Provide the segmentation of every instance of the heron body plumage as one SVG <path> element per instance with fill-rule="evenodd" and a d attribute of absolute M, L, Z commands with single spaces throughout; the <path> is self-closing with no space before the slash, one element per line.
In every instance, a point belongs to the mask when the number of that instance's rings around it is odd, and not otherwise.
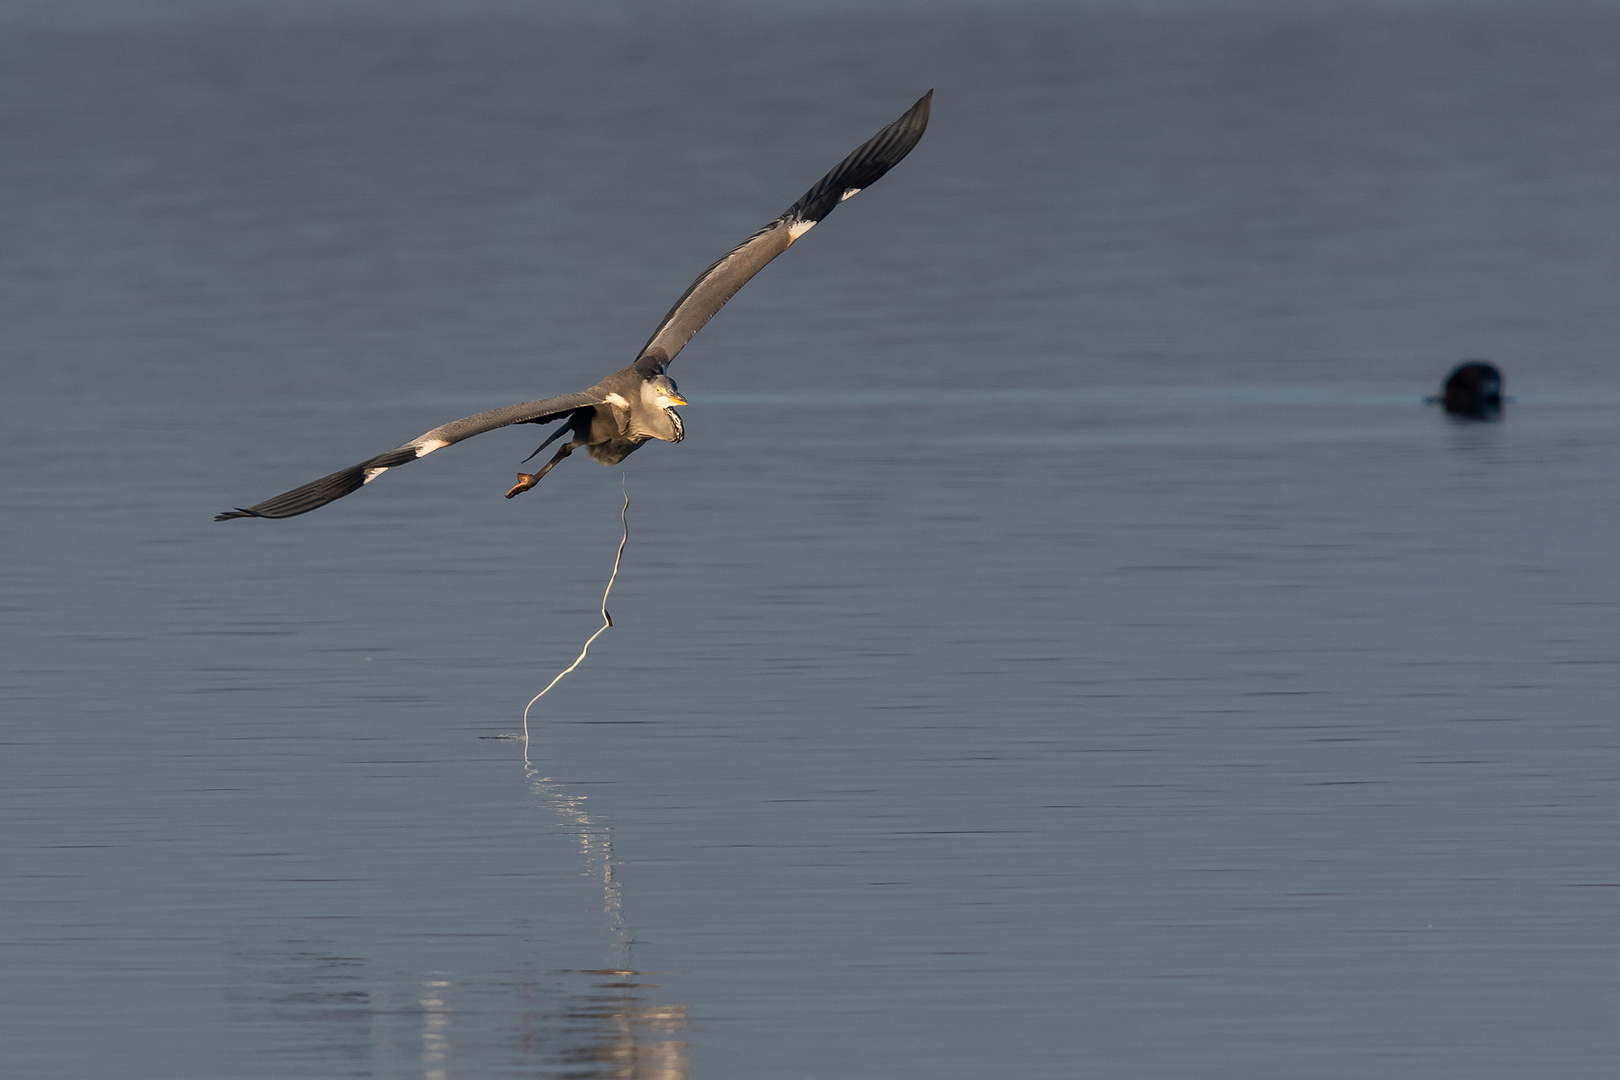
<path fill-rule="evenodd" d="M 244 517 L 283 518 L 303 514 L 351 493 L 389 470 L 470 437 L 513 424 L 561 423 L 530 457 L 566 435 L 572 435 L 535 474 L 519 473 L 519 483 L 505 494 L 508 499 L 534 486 L 549 470 L 580 447 L 603 465 L 617 464 L 651 439 L 678 444 L 684 437 L 683 421 L 673 407 L 686 404 L 665 370 L 682 348 L 750 278 L 844 201 L 872 184 L 909 153 L 927 128 L 932 89 L 902 115 L 848 155 L 786 211 L 708 267 L 690 285 L 664 317 L 634 361 L 583 392 L 509 405 L 448 423 L 390 451 L 257 504 L 216 515 L 215 521 Z"/>

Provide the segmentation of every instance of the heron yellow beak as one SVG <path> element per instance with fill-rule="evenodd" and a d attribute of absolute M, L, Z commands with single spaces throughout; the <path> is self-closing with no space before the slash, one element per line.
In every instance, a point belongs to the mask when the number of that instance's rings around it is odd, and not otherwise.
<path fill-rule="evenodd" d="M 671 406 L 683 406 L 688 404 L 686 400 L 677 393 L 669 393 L 667 396 Z"/>

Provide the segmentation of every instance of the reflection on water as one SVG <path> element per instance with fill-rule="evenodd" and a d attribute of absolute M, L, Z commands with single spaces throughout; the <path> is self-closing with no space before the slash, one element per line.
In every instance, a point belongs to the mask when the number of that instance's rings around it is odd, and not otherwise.
<path fill-rule="evenodd" d="M 561 1056 L 575 1075 L 670 1080 L 689 1076 L 690 1054 L 687 1042 L 669 1037 L 686 1028 L 686 1005 L 649 1005 L 640 992 L 658 988 L 630 964 L 635 937 L 625 915 L 622 883 L 615 876 L 611 827 L 592 818 L 586 809 L 587 797 L 548 777 L 543 777 L 528 757 L 529 740 L 524 738 L 524 773 L 537 805 L 552 812 L 565 830 L 577 837 L 585 875 L 600 879 L 607 928 L 620 962 L 617 968 L 586 973 L 600 979 L 589 996 L 570 1001 L 563 1018 L 570 1030 L 588 1033 L 589 1039 L 554 1038 L 549 1028 L 557 1017 L 542 1010 L 525 1016 L 524 1041 L 538 1047 L 556 1043 L 568 1047 Z"/>
<path fill-rule="evenodd" d="M 691 1057 L 688 1042 L 670 1037 L 687 1027 L 686 1005 L 648 1005 L 638 991 L 655 988 L 655 984 L 639 982 L 642 972 L 613 970 L 588 973 L 601 978 L 595 993 L 575 1000 L 561 1017 L 542 1012 L 531 1017 L 524 1030 L 524 1039 L 538 1050 L 535 1056 L 546 1056 L 567 1067 L 570 1075 L 628 1080 L 683 1080 L 690 1075 Z M 565 1027 L 558 1032 L 553 1026 L 559 1018 Z M 583 1033 L 586 1038 L 572 1038 L 572 1032 Z"/>
<path fill-rule="evenodd" d="M 425 1080 L 446 1080 L 448 1073 L 450 1010 L 441 992 L 453 985 L 448 981 L 435 979 L 423 983 L 423 995 L 417 1002 L 422 1011 L 422 1060 Z"/>
<path fill-rule="evenodd" d="M 505 969 L 401 972 L 332 940 L 286 940 L 265 946 L 235 940 L 227 947 L 225 1000 L 236 1053 L 259 1069 L 271 1064 L 275 1075 L 312 1075 L 351 1071 L 356 1075 L 420 1075 L 426 1080 L 449 1080 L 457 1074 L 458 1057 L 487 1062 L 491 1045 L 510 1045 L 512 1065 L 526 1072 L 621 1080 L 679 1080 L 690 1075 L 690 1047 L 679 1035 L 687 1026 L 687 1006 L 657 1001 L 651 974 L 636 970 L 631 962 L 634 936 L 625 915 L 622 883 L 615 876 L 611 829 L 586 812 L 586 797 L 539 773 L 524 753 L 524 773 L 535 804 L 578 841 L 583 874 L 601 882 L 602 909 L 615 966 L 601 969 L 548 969 L 543 962 L 548 943 L 521 927 L 512 943 L 515 950 L 540 956 Z"/>
<path fill-rule="evenodd" d="M 458 1074 L 458 1055 L 486 1062 L 492 1045 L 508 1045 L 510 1064 L 526 1072 L 621 1080 L 678 1080 L 690 1074 L 689 1044 L 677 1037 L 687 1024 L 687 1006 L 654 1002 L 648 993 L 658 988 L 645 973 L 628 970 L 457 973 L 435 972 L 420 976 L 381 975 L 365 959 L 340 953 L 330 942 L 288 941 L 264 948 L 235 944 L 228 956 L 227 1018 L 235 1033 L 233 1052 L 247 1065 L 237 1074 L 422 1076 L 426 1080 L 448 1080 Z"/>
<path fill-rule="evenodd" d="M 528 758 L 525 739 L 524 769 L 532 791 L 538 802 L 551 808 L 578 839 L 587 876 L 600 876 L 603 889 L 603 909 L 608 921 L 609 931 L 621 960 L 620 968 L 628 968 L 633 936 L 624 918 L 622 889 L 614 874 L 611 833 L 607 826 L 593 822 L 585 810 L 586 795 L 571 793 L 562 785 L 550 778 L 541 777 Z"/>

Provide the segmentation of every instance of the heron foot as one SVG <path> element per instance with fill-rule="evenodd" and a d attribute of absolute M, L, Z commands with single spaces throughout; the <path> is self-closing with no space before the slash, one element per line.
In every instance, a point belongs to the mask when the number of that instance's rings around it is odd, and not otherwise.
<path fill-rule="evenodd" d="M 575 448 L 587 444 L 584 436 L 576 436 L 576 438 L 560 447 L 551 460 L 533 474 L 519 472 L 519 482 L 506 493 L 505 497 L 509 499 L 533 487 L 558 463 L 570 455 Z"/>
<path fill-rule="evenodd" d="M 531 474 L 519 472 L 519 483 L 515 485 L 505 494 L 505 498 L 510 499 L 535 486 L 543 475 L 543 471 L 539 473 Z"/>

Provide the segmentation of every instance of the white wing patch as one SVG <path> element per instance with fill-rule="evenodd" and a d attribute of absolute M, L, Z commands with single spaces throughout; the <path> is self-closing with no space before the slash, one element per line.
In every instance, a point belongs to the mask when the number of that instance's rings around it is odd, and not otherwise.
<path fill-rule="evenodd" d="M 439 449 L 451 445 L 448 441 L 437 438 L 424 438 L 411 444 L 415 450 L 415 457 L 419 459 Z"/>
<path fill-rule="evenodd" d="M 855 187 L 846 189 L 840 197 L 840 202 L 845 201 L 860 192 L 862 188 Z"/>
<path fill-rule="evenodd" d="M 620 408 L 628 408 L 630 403 L 622 396 L 616 393 L 610 393 L 605 396 L 604 402 Z"/>
<path fill-rule="evenodd" d="M 365 484 L 369 483 L 378 476 L 388 471 L 388 467 L 374 467 L 365 470 L 362 483 Z"/>
<path fill-rule="evenodd" d="M 817 222 L 808 220 L 795 221 L 789 225 L 789 229 L 790 243 L 797 239 L 814 226 Z"/>

